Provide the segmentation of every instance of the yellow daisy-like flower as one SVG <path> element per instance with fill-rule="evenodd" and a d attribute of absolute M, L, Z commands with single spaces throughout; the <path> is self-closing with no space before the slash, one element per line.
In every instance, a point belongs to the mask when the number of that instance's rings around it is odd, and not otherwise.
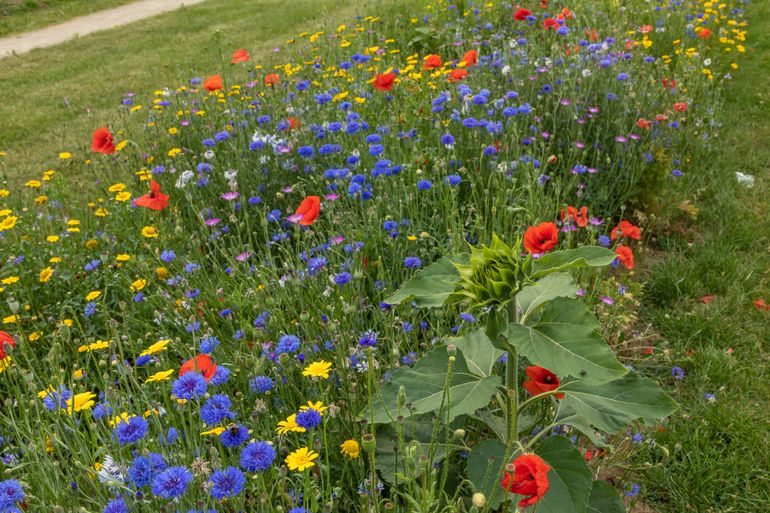
<path fill-rule="evenodd" d="M 305 428 L 299 426 L 296 422 L 296 414 L 292 414 L 284 421 L 279 421 L 276 430 L 277 433 L 282 435 L 291 432 L 306 432 Z"/>
<path fill-rule="evenodd" d="M 138 279 L 131 284 L 130 288 L 133 292 L 137 292 L 141 290 L 146 286 L 147 282 L 147 280 L 143 279 Z"/>
<path fill-rule="evenodd" d="M 11 356 L 6 356 L 4 359 L 0 360 L 0 373 L 1 373 L 11 366 L 12 360 Z"/>
<path fill-rule="evenodd" d="M 3 324 L 9 324 L 16 323 L 20 318 L 19 316 L 14 314 L 15 315 L 8 316 L 4 318 L 3 319 Z"/>
<path fill-rule="evenodd" d="M 39 275 L 39 282 L 42 283 L 47 283 L 53 275 L 54 271 L 51 267 L 47 267 L 41 271 Z"/>
<path fill-rule="evenodd" d="M 82 369 L 75 369 L 72 374 L 72 378 L 74 381 L 78 381 L 84 378 L 85 376 L 85 371 Z"/>
<path fill-rule="evenodd" d="M 86 241 L 85 245 L 87 249 L 95 249 L 98 245 L 98 241 L 97 241 L 94 239 L 90 239 Z"/>
<path fill-rule="evenodd" d="M 109 192 L 121 192 L 126 188 L 126 184 L 124 183 L 118 183 L 111 185 L 108 189 Z"/>
<path fill-rule="evenodd" d="M 54 243 L 60 240 L 60 237 L 57 235 L 50 235 L 45 239 L 50 243 Z"/>
<path fill-rule="evenodd" d="M 309 409 L 313 409 L 317 411 L 322 415 L 329 408 L 324 405 L 322 401 L 313 402 L 309 400 L 307 404 L 300 407 L 300 411 L 305 411 Z"/>
<path fill-rule="evenodd" d="M 342 443 L 340 447 L 341 453 L 345 456 L 351 459 L 357 459 L 360 455 L 360 446 L 358 442 L 353 439 L 349 439 Z"/>
<path fill-rule="evenodd" d="M 85 298 L 86 301 L 91 301 L 101 296 L 101 291 L 93 291 L 89 293 L 88 293 Z"/>
<path fill-rule="evenodd" d="M 158 279 L 165 280 L 169 275 L 169 273 L 167 269 L 163 267 L 157 267 L 155 271 L 158 278 Z"/>
<path fill-rule="evenodd" d="M 171 341 L 170 339 L 163 339 L 153 344 L 145 350 L 140 353 L 140 356 L 150 356 L 158 354 L 166 349 L 166 348 Z"/>
<path fill-rule="evenodd" d="M 303 376 L 312 377 L 320 377 L 325 379 L 329 379 L 329 374 L 332 368 L 332 364 L 328 362 L 322 360 L 310 363 L 303 371 Z"/>
<path fill-rule="evenodd" d="M 146 379 L 144 383 L 162 382 L 170 379 L 170 376 L 174 373 L 174 369 L 168 369 L 170 370 L 161 371 L 157 372 Z"/>
<path fill-rule="evenodd" d="M 14 216 L 6 216 L 0 223 L 0 232 L 11 229 L 15 226 L 18 217 Z"/>
<path fill-rule="evenodd" d="M 48 197 L 45 195 L 41 195 L 37 197 L 36 197 L 34 201 L 38 204 L 43 205 L 41 204 L 45 204 L 48 200 Z"/>
<path fill-rule="evenodd" d="M 28 337 L 31 342 L 33 342 L 40 339 L 42 337 L 43 333 L 39 331 L 38 331 L 30 334 L 29 337 Z"/>
<path fill-rule="evenodd" d="M 19 281 L 20 278 L 17 276 L 12 276 L 5 278 L 0 281 L 3 285 L 10 285 Z"/>
<path fill-rule="evenodd" d="M 121 262 L 126 262 L 130 260 L 131 256 L 127 254 L 120 254 L 116 256 L 116 261 Z"/>
<path fill-rule="evenodd" d="M 225 431 L 225 428 L 220 426 L 221 427 L 215 427 L 209 430 L 200 432 L 200 435 L 205 436 L 209 435 L 210 436 L 218 436 L 223 432 Z"/>
<path fill-rule="evenodd" d="M 141 233 L 143 237 L 148 238 L 156 238 L 159 236 L 159 232 L 156 227 L 151 226 L 147 226 L 142 229 Z"/>
<path fill-rule="evenodd" d="M 291 471 L 303 471 L 314 466 L 314 460 L 318 458 L 319 454 L 305 447 L 303 447 L 291 453 L 285 458 L 285 462 Z"/>
<path fill-rule="evenodd" d="M 119 193 L 115 196 L 115 200 L 119 202 L 124 202 L 130 199 L 131 197 L 131 193 L 127 191 L 124 191 Z"/>
<path fill-rule="evenodd" d="M 60 159 L 65 160 L 71 158 L 72 154 L 69 152 L 60 152 L 59 155 L 58 155 Z"/>
<path fill-rule="evenodd" d="M 49 259 L 49 263 L 53 263 L 53 264 L 61 262 L 63 260 L 59 257 L 53 257 Z"/>
<path fill-rule="evenodd" d="M 28 180 L 25 184 L 26 187 L 33 188 L 38 188 L 42 185 L 41 181 L 32 179 L 33 180 Z"/>
<path fill-rule="evenodd" d="M 98 217 L 105 217 L 109 214 L 107 210 L 101 207 L 96 210 L 95 215 Z"/>
<path fill-rule="evenodd" d="M 107 348 L 109 345 L 109 341 L 100 340 L 90 344 L 82 345 L 78 347 L 78 352 L 91 352 L 93 351 Z"/>
<path fill-rule="evenodd" d="M 91 392 L 86 392 L 78 394 L 67 400 L 67 409 L 69 413 L 78 412 L 91 409 L 95 403 L 94 399 L 98 396 Z"/>

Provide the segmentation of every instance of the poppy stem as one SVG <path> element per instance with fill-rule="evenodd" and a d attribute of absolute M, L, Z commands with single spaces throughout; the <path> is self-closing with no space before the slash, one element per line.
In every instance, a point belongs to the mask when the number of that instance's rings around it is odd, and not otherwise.
<path fill-rule="evenodd" d="M 560 393 L 560 391 L 558 388 L 553 390 L 547 391 L 533 396 L 523 402 L 519 406 L 519 413 L 520 413 L 537 400 L 542 398 Z"/>

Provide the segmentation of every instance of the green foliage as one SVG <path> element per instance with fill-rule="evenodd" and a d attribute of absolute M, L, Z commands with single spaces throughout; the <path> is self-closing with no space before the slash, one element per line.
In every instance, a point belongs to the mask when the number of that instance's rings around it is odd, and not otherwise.
<path fill-rule="evenodd" d="M 610 484 L 604 481 L 594 481 L 592 486 L 586 513 L 626 513 L 626 509 L 615 488 Z"/>
<path fill-rule="evenodd" d="M 547 474 L 549 485 L 548 491 L 534 507 L 535 513 L 585 513 L 592 487 L 592 474 L 581 454 L 568 439 L 561 437 L 550 437 L 545 439 L 535 452 L 552 468 Z"/>
<path fill-rule="evenodd" d="M 491 510 L 497 508 L 505 498 L 505 492 L 502 488 L 500 482 L 505 467 L 508 462 L 505 458 L 506 450 L 506 445 L 497 440 L 486 440 L 473 448 L 467 463 L 468 479 L 473 483 L 475 490 L 484 494 Z M 512 453 L 509 458 L 513 458 L 518 454 Z"/>
<path fill-rule="evenodd" d="M 603 267 L 608 265 L 614 261 L 617 256 L 614 252 L 606 248 L 595 246 L 584 246 L 579 248 L 552 252 L 541 257 L 533 263 L 531 276 L 534 278 L 540 278 L 552 273 L 576 268 L 587 267 Z"/>
<path fill-rule="evenodd" d="M 397 305 L 412 299 L 418 307 L 441 307 L 455 290 L 461 279 L 454 262 L 461 262 L 466 258 L 462 256 L 453 256 L 443 258 L 419 271 L 406 282 L 397 292 L 386 298 L 385 302 L 392 305 Z"/>

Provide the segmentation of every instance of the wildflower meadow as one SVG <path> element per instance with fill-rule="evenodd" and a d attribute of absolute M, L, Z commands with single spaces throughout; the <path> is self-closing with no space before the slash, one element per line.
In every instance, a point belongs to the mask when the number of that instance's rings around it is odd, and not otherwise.
<path fill-rule="evenodd" d="M 221 66 L 155 91 L 133 91 L 115 100 L 115 117 L 83 128 L 82 144 L 58 154 L 58 165 L 16 187 L 0 190 L 2 329 L 0 336 L 0 512 L 284 512 L 452 512 L 622 513 L 639 498 L 640 486 L 627 470 L 642 450 L 665 457 L 671 449 L 654 441 L 679 408 L 665 390 L 683 379 L 685 370 L 648 361 L 655 348 L 629 339 L 642 279 L 633 271 L 648 250 L 648 229 L 699 171 L 699 163 L 720 140 L 723 91 L 740 69 L 747 29 L 743 0 L 535 0 L 507 1 L 430 0 L 338 20 L 324 30 L 299 33 L 261 61 L 251 57 L 260 37 L 243 33 L 241 48 L 217 48 Z M 13 175 L 0 157 L 0 172 Z"/>

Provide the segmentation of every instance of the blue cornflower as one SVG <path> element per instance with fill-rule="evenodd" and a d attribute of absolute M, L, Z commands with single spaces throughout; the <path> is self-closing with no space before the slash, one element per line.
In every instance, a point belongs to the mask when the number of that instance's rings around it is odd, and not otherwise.
<path fill-rule="evenodd" d="M 43 399 L 43 403 L 47 410 L 53 411 L 59 408 L 67 408 L 67 402 L 72 396 L 72 392 L 63 385 L 61 385 L 57 390 L 49 392 Z"/>
<path fill-rule="evenodd" d="M 193 477 L 192 473 L 187 468 L 180 466 L 174 466 L 157 475 L 153 480 L 152 487 L 152 492 L 155 496 L 170 499 L 183 495 L 186 491 L 188 484 L 192 481 Z"/>
<path fill-rule="evenodd" d="M 640 485 L 637 483 L 632 483 L 632 485 L 628 488 L 624 490 L 623 494 L 626 496 L 630 497 L 634 497 L 640 493 L 641 489 Z"/>
<path fill-rule="evenodd" d="M 206 392 L 206 382 L 204 377 L 198 372 L 188 372 L 172 382 L 172 392 L 178 399 L 191 400 L 203 396 Z"/>
<path fill-rule="evenodd" d="M 221 500 L 227 497 L 232 497 L 237 495 L 241 492 L 246 481 L 245 477 L 241 471 L 231 466 L 224 470 L 219 469 L 215 471 L 209 480 L 211 485 L 210 494 L 216 499 Z"/>
<path fill-rule="evenodd" d="M 96 312 L 96 308 L 97 306 L 95 302 L 92 301 L 87 303 L 84 309 L 84 314 L 86 318 L 90 317 L 91 316 Z"/>
<path fill-rule="evenodd" d="M 201 352 L 208 354 L 212 353 L 220 344 L 220 342 L 217 337 L 213 336 L 207 336 L 201 340 L 200 345 Z"/>
<path fill-rule="evenodd" d="M 428 180 L 420 180 L 417 184 L 417 189 L 423 191 L 428 190 L 432 188 L 432 183 Z"/>
<path fill-rule="evenodd" d="M 134 461 L 133 465 L 128 470 L 129 476 L 139 488 L 150 485 L 155 474 L 155 470 L 150 459 L 144 456 L 138 456 Z"/>
<path fill-rule="evenodd" d="M 280 354 L 281 353 L 295 353 L 299 350 L 300 346 L 300 339 L 293 335 L 285 335 L 280 338 L 276 347 L 276 351 Z"/>
<path fill-rule="evenodd" d="M 240 464 L 243 469 L 250 472 L 260 472 L 268 469 L 276 458 L 276 452 L 273 446 L 267 442 L 262 441 L 248 443 L 242 450 L 240 458 Z"/>
<path fill-rule="evenodd" d="M 174 251 L 170 250 L 165 250 L 161 252 L 160 257 L 161 261 L 165 263 L 169 263 L 173 261 L 176 257 Z"/>
<path fill-rule="evenodd" d="M 383 222 L 383 228 L 387 231 L 392 231 L 398 228 L 398 222 L 394 220 L 387 220 Z"/>
<path fill-rule="evenodd" d="M 440 141 L 443 145 L 447 146 L 451 146 L 455 143 L 455 139 L 451 134 L 447 133 L 443 135 L 442 135 L 440 139 Z"/>
<path fill-rule="evenodd" d="M 675 366 L 671 369 L 671 373 L 674 378 L 679 381 L 683 380 L 685 374 L 684 370 L 680 367 L 679 366 Z"/>
<path fill-rule="evenodd" d="M 25 495 L 21 485 L 17 480 L 10 479 L 0 482 L 0 512 L 5 513 L 9 513 L 17 511 L 16 505 L 24 501 Z"/>
<path fill-rule="evenodd" d="M 461 319 L 466 322 L 470 323 L 474 323 L 476 320 L 475 316 L 469 313 L 463 313 L 460 314 Z"/>
<path fill-rule="evenodd" d="M 460 184 L 462 180 L 461 176 L 457 175 L 449 175 L 444 179 L 445 183 L 453 187 L 458 185 Z"/>
<path fill-rule="evenodd" d="M 251 380 L 250 385 L 251 389 L 256 393 L 266 393 L 273 389 L 274 383 L 272 379 L 266 376 L 257 376 Z"/>
<path fill-rule="evenodd" d="M 344 285 L 350 282 L 352 277 L 350 273 L 346 272 L 341 272 L 334 277 L 334 282 L 338 285 Z"/>
<path fill-rule="evenodd" d="M 211 426 L 221 423 L 224 419 L 235 419 L 235 414 L 230 409 L 232 405 L 230 398 L 224 394 L 217 394 L 210 397 L 205 404 L 201 407 L 200 414 L 201 420 L 208 425 Z"/>
<path fill-rule="evenodd" d="M 122 497 L 118 497 L 107 504 L 103 509 L 103 513 L 128 513 L 128 509 L 124 500 Z M 5 510 L 0 510 L 1 511 Z"/>
<path fill-rule="evenodd" d="M 296 421 L 297 425 L 306 429 L 309 430 L 315 427 L 321 423 L 322 419 L 321 414 L 316 410 L 312 408 L 307 409 L 299 412 L 296 416 Z"/>
<path fill-rule="evenodd" d="M 410 269 L 415 269 L 421 267 L 422 263 L 421 259 L 418 257 L 411 256 L 405 258 L 404 263 L 405 267 L 409 268 Z"/>
<path fill-rule="evenodd" d="M 598 244 L 602 246 L 607 247 L 611 244 L 611 240 L 608 236 L 604 235 L 603 235 L 598 238 Z"/>
<path fill-rule="evenodd" d="M 244 425 L 238 424 L 230 427 L 221 433 L 219 436 L 220 441 L 224 447 L 236 447 L 241 445 L 247 441 L 249 437 L 248 429 Z"/>
<path fill-rule="evenodd" d="M 146 435 L 149 426 L 146 420 L 139 416 L 132 416 L 127 421 L 123 420 L 116 426 L 115 430 L 118 440 L 121 445 L 125 445 L 136 442 L 141 439 Z"/>
<path fill-rule="evenodd" d="M 227 368 L 222 365 L 218 365 L 216 369 L 214 376 L 211 378 L 210 383 L 213 386 L 217 386 L 223 384 L 227 382 L 231 373 L 231 371 Z"/>
<path fill-rule="evenodd" d="M 376 345 L 378 337 L 378 333 L 371 331 L 367 331 L 360 336 L 359 343 L 363 347 L 373 347 Z"/>

